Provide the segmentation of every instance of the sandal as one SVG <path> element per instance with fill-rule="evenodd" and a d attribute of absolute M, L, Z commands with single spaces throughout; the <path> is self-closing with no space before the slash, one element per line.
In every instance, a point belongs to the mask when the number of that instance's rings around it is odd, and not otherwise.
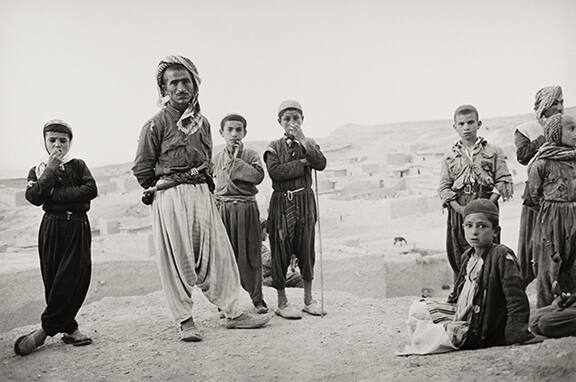
<path fill-rule="evenodd" d="M 35 330 L 28 334 L 22 336 L 17 339 L 14 345 L 14 350 L 17 355 L 24 356 L 32 353 L 35 349 L 44 344 L 46 336 L 39 341 L 35 335 L 39 330 Z"/>
<path fill-rule="evenodd" d="M 74 346 L 83 346 L 88 345 L 93 343 L 92 339 L 83 334 L 78 330 L 76 330 L 72 333 L 68 334 L 64 334 L 62 337 L 62 341 L 67 344 L 70 344 Z"/>

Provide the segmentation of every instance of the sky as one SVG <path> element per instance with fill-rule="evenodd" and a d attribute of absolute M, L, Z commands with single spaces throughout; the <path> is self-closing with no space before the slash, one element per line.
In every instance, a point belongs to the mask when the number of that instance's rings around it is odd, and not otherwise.
<path fill-rule="evenodd" d="M 478 107 L 482 118 L 532 112 L 534 95 L 542 86 L 562 85 L 566 107 L 576 105 L 576 0 L 495 0 L 471 1 L 442 0 L 366 1 L 358 0 L 164 1 L 2 0 L 0 4 L 0 140 L 0 177 L 22 177 L 45 156 L 41 126 L 48 120 L 58 118 L 70 122 L 74 131 L 72 153 L 92 167 L 133 161 L 141 126 L 157 111 L 156 66 L 165 55 L 186 55 L 197 65 L 202 81 L 199 98 L 203 112 L 210 121 L 215 145 L 224 142 L 217 131 L 222 117 L 231 112 L 242 113 L 248 121 L 248 140 L 273 140 L 283 133 L 276 121 L 278 104 L 285 99 L 298 99 L 304 107 L 304 134 L 315 137 L 327 136 L 338 127 L 350 123 L 366 125 L 418 120 L 449 119 L 457 105 L 471 103 Z"/>

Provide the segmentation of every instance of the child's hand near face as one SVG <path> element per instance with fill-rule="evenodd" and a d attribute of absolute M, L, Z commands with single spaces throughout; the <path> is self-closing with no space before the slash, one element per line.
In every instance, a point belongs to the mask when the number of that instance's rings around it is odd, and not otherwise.
<path fill-rule="evenodd" d="M 58 168 L 63 162 L 63 152 L 60 148 L 55 148 L 50 155 L 47 163 L 47 167 L 54 169 Z"/>
<path fill-rule="evenodd" d="M 290 127 L 289 134 L 293 135 L 294 139 L 299 142 L 303 143 L 306 139 L 306 138 L 301 128 L 301 125 L 293 122 L 289 125 Z"/>

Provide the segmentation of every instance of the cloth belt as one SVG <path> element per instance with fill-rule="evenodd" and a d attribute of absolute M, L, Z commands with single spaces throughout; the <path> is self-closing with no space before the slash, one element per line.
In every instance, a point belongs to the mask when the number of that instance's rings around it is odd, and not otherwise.
<path fill-rule="evenodd" d="M 65 220 L 84 221 L 87 217 L 87 216 L 85 212 L 66 211 L 48 211 L 45 213 L 49 216 Z"/>

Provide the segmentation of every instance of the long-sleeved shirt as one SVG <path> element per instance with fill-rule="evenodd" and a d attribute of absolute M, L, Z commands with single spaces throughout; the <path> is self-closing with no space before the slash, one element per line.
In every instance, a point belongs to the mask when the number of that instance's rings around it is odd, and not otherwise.
<path fill-rule="evenodd" d="M 197 132 L 187 135 L 178 129 L 176 124 L 182 113 L 167 103 L 158 113 L 145 123 L 140 134 L 136 156 L 132 170 L 141 186 L 147 188 L 153 185 L 159 177 L 173 173 L 189 170 L 202 164 L 211 162 L 212 152 L 212 141 L 210 127 L 207 119 L 203 117 L 201 125 Z"/>
<path fill-rule="evenodd" d="M 512 344 L 522 342 L 532 337 L 528 331 L 529 310 L 529 303 L 523 288 L 518 262 L 512 250 L 502 244 L 492 244 L 490 248 L 486 250 L 482 256 L 484 263 L 479 280 L 478 290 L 473 300 L 474 307 L 466 340 L 462 348 L 471 349 Z M 464 286 L 468 262 L 474 254 L 474 248 L 470 248 L 463 255 L 463 261 L 454 289 L 448 299 L 448 303 L 455 303 L 462 292 Z"/>
<path fill-rule="evenodd" d="M 459 192 L 467 185 L 477 185 L 481 186 L 488 192 L 495 188 L 498 192 L 503 194 L 507 193 L 506 184 L 512 184 L 512 177 L 506 164 L 504 152 L 498 147 L 490 144 L 483 138 L 479 137 L 470 153 L 459 140 L 444 156 L 441 166 L 441 170 L 440 183 L 438 193 L 445 206 L 446 205 L 457 198 Z"/>
<path fill-rule="evenodd" d="M 514 142 L 516 149 L 516 156 L 519 163 L 523 165 L 527 165 L 534 156 L 538 150 L 545 142 L 545 137 L 541 135 L 532 141 L 520 132 L 517 129 L 514 134 Z"/>
<path fill-rule="evenodd" d="M 90 208 L 90 201 L 97 196 L 97 188 L 96 183 L 90 171 L 84 161 L 77 159 L 72 159 L 63 165 L 63 168 L 52 169 L 47 166 L 38 179 L 35 166 L 29 172 L 27 180 L 28 184 L 25 195 L 27 200 L 31 203 L 37 206 L 42 205 L 44 211 L 51 212 L 61 212 L 65 211 L 76 212 L 87 212 Z"/>
<path fill-rule="evenodd" d="M 539 205 L 542 201 L 563 202 L 576 202 L 576 160 L 567 161 L 544 159 L 537 159 L 531 166 L 528 175 L 528 180 L 527 184 L 529 200 L 535 206 Z"/>
<path fill-rule="evenodd" d="M 312 138 L 308 138 L 308 151 L 298 143 L 283 137 L 270 143 L 264 154 L 264 160 L 266 164 L 269 176 L 272 180 L 273 189 L 280 192 L 302 188 L 309 189 L 312 183 L 312 169 L 320 171 L 324 170 L 326 166 L 326 159 L 319 146 Z M 307 164 L 302 163 L 301 159 L 307 159 Z M 292 148 L 288 145 L 291 144 Z"/>
<path fill-rule="evenodd" d="M 236 159 L 227 148 L 215 155 L 213 163 L 213 170 L 216 184 L 215 195 L 220 196 L 242 196 L 244 197 L 253 196 L 258 192 L 256 185 L 260 184 L 264 177 L 264 170 L 258 153 L 241 145 Z"/>

